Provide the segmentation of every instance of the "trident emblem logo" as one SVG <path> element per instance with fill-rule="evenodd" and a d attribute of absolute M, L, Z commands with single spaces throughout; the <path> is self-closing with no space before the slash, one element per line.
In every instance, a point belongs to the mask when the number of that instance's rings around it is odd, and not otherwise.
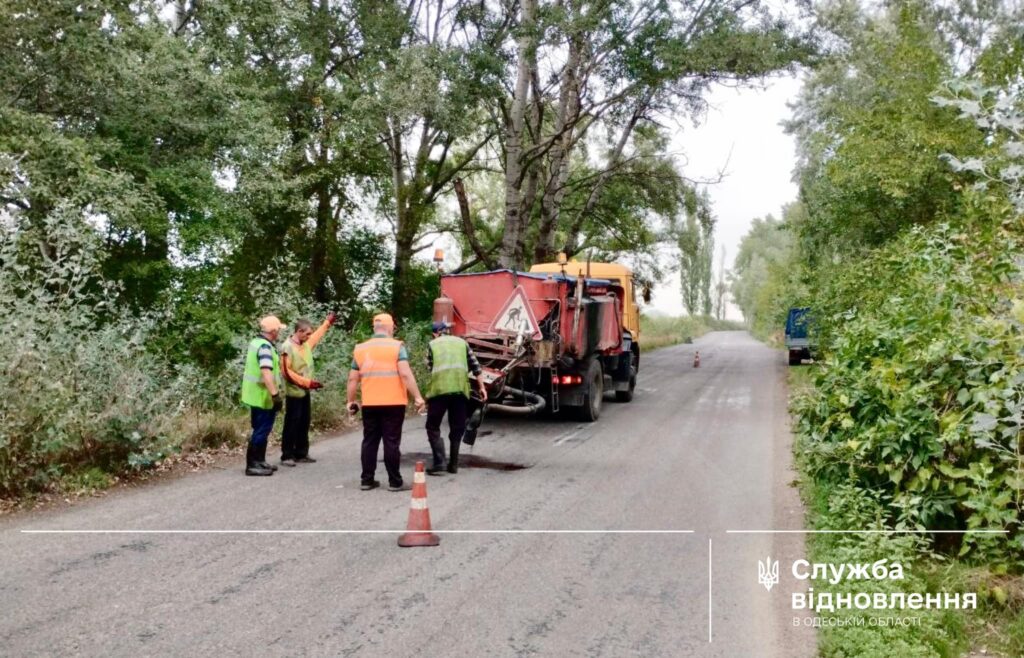
<path fill-rule="evenodd" d="M 758 561 L 758 582 L 765 586 L 766 590 L 770 591 L 772 587 L 780 582 L 779 575 L 779 564 L 778 560 L 772 562 L 770 557 L 766 557 L 765 562 Z"/>

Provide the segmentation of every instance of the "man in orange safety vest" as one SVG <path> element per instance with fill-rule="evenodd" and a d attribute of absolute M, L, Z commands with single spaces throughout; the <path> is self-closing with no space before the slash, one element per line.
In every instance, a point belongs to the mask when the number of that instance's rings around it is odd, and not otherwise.
<path fill-rule="evenodd" d="M 393 338 L 395 327 L 393 317 L 385 313 L 373 317 L 373 337 L 355 347 L 347 388 L 347 402 L 350 413 L 354 413 L 362 409 L 363 439 L 361 450 L 361 490 L 371 490 L 381 485 L 374 477 L 379 447 L 383 440 L 384 459 L 389 481 L 389 491 L 402 491 L 405 484 L 399 469 L 401 433 L 408 402 L 408 391 L 413 394 L 417 411 L 422 412 L 426 404 L 421 395 L 409 364 L 407 351 L 403 343 Z M 355 402 L 358 387 L 361 401 Z"/>

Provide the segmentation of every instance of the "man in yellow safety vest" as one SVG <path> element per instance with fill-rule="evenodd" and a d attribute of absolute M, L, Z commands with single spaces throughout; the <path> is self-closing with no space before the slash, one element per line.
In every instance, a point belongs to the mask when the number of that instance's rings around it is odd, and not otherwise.
<path fill-rule="evenodd" d="M 457 474 L 460 447 L 466 428 L 471 372 L 482 400 L 486 402 L 487 396 L 485 384 L 481 378 L 482 369 L 475 355 L 465 340 L 450 334 L 450 325 L 444 321 L 432 324 L 433 338 L 428 347 L 427 364 L 431 374 L 429 383 L 426 390 L 427 408 L 426 430 L 433 457 L 433 465 L 425 471 L 431 475 L 442 475 L 446 468 L 445 447 L 441 435 L 441 422 L 447 412 L 448 418 L 450 451 L 447 463 L 447 472 Z"/>
<path fill-rule="evenodd" d="M 245 474 L 252 476 L 270 476 L 278 469 L 266 462 L 266 452 L 269 435 L 273 427 L 277 413 L 282 407 L 280 366 L 278 353 L 274 345 L 284 324 L 275 316 L 266 316 L 260 320 L 260 334 L 251 340 L 248 347 L 241 387 L 241 402 L 249 407 L 252 431 L 247 451 Z"/>
<path fill-rule="evenodd" d="M 309 433 L 311 417 L 311 391 L 322 388 L 322 384 L 314 378 L 314 364 L 312 351 L 336 320 L 333 311 L 314 332 L 311 321 L 303 318 L 296 321 L 293 335 L 284 342 L 280 350 L 282 371 L 285 381 L 285 413 L 281 444 L 281 465 L 293 467 L 298 463 L 315 463 L 315 459 L 309 457 Z"/>
<path fill-rule="evenodd" d="M 407 390 L 413 394 L 417 410 L 422 412 L 425 405 L 408 361 L 408 354 L 403 343 L 393 338 L 395 324 L 391 315 L 377 314 L 373 319 L 373 337 L 355 347 L 347 388 L 347 405 L 352 414 L 362 409 L 363 439 L 361 450 L 361 490 L 371 490 L 381 485 L 374 477 L 380 443 L 384 443 L 384 460 L 389 480 L 389 491 L 400 491 L 404 489 L 404 482 L 399 469 L 401 433 L 408 402 Z M 362 402 L 356 402 L 357 388 Z"/>

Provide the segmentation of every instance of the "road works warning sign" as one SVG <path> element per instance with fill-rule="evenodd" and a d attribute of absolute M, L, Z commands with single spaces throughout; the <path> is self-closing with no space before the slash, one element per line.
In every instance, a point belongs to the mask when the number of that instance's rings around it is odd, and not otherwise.
<path fill-rule="evenodd" d="M 541 339 L 542 335 L 536 318 L 529 304 L 526 293 L 522 286 L 516 286 L 491 325 L 490 329 L 492 333 L 516 335 L 520 333 L 537 340 Z"/>

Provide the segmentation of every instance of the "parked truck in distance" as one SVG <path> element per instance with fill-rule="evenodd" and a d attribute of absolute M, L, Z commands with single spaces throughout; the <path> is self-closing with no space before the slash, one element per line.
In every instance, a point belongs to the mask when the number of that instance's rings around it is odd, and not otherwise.
<path fill-rule="evenodd" d="M 794 307 L 789 310 L 787 317 L 785 331 L 785 345 L 788 352 L 788 361 L 790 366 L 800 365 L 805 358 L 810 359 L 815 346 L 812 342 L 813 334 L 811 330 L 812 320 L 809 307 Z"/>
<path fill-rule="evenodd" d="M 515 414 L 565 411 L 584 421 L 595 421 L 600 415 L 605 391 L 613 391 L 619 402 L 629 402 L 633 399 L 639 368 L 639 318 L 632 273 L 626 266 L 604 263 L 569 263 L 536 264 L 529 273 L 506 270 L 441 276 L 441 296 L 435 303 L 434 320 L 450 322 L 453 334 L 464 338 L 472 346 L 484 369 L 484 379 L 488 389 L 488 408 Z"/>

